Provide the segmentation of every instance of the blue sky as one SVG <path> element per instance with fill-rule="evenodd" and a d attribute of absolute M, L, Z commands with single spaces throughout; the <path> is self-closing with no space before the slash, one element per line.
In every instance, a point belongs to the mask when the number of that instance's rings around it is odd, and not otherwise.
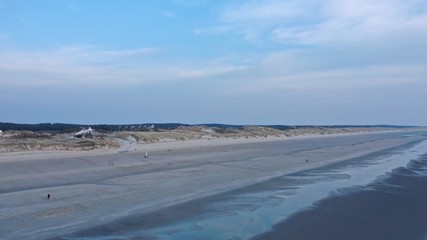
<path fill-rule="evenodd" d="M 26 123 L 57 122 L 91 124 L 102 123 L 134 123 L 157 122 L 252 124 L 382 124 L 427 125 L 427 112 L 424 107 L 427 100 L 427 1 L 423 0 L 173 0 L 120 1 L 91 0 L 0 0 L 0 121 Z"/>

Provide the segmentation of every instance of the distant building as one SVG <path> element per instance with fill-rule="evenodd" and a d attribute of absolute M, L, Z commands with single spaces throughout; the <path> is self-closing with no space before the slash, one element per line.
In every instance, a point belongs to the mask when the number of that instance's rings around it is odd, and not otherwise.
<path fill-rule="evenodd" d="M 92 134 L 92 130 L 93 131 L 91 127 L 87 128 L 89 129 L 85 129 L 78 132 L 74 134 L 74 137 L 80 138 L 84 138 L 87 136 L 85 135 Z"/>

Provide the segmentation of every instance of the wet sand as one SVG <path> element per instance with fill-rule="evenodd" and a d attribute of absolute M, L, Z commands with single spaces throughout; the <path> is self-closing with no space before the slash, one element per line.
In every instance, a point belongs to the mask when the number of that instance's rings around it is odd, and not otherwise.
<path fill-rule="evenodd" d="M 396 168 L 378 177 L 368 184 L 342 188 L 317 202 L 308 208 L 298 212 L 288 218 L 277 223 L 269 230 L 251 239 L 256 240 L 262 240 L 266 239 L 273 240 L 285 239 L 306 240 L 312 239 L 327 240 L 338 240 L 342 239 L 355 240 L 375 240 L 379 239 L 396 240 L 418 240 L 427 239 L 427 192 L 426 188 L 427 182 L 427 154 L 424 148 L 424 154 L 417 157 L 406 159 L 408 164 Z"/>
<path fill-rule="evenodd" d="M 285 141 L 266 142 L 176 149 L 172 151 L 163 150 L 151 151 L 147 160 L 143 156 L 143 152 L 138 151 L 117 153 L 104 155 L 82 155 L 21 158 L 0 158 L 0 222 L 2 239 L 40 239 L 53 238 L 105 224 L 136 214 L 146 214 L 182 203 L 261 182 L 271 178 L 344 160 L 421 140 L 421 137 L 407 133 L 382 133 L 380 134 L 363 134 L 333 137 L 327 136 L 319 138 L 290 139 Z M 172 219 L 159 217 L 158 224 Z M 47 194 L 51 194 L 51 198 L 47 200 Z"/>

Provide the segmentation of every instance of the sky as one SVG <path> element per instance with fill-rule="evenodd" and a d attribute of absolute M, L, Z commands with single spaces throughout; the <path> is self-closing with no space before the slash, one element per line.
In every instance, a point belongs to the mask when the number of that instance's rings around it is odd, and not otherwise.
<path fill-rule="evenodd" d="M 143 0 L 0 0 L 0 122 L 37 123 L 124 124 L 153 122 L 164 123 L 174 122 L 195 124 L 208 123 L 241 124 L 327 125 L 344 124 L 364 125 L 368 124 L 427 125 L 427 21 L 427 0 Z"/>

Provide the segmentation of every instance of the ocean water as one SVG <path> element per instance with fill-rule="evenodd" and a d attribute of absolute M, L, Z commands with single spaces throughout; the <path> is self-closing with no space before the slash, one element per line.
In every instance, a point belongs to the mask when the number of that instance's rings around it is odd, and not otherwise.
<path fill-rule="evenodd" d="M 315 169 L 284 176 L 243 188 L 167 208 L 153 213 L 131 216 L 112 223 L 56 238 L 60 239 L 234 239 L 373 239 L 400 239 L 404 240 L 427 239 L 427 141 L 424 141 L 386 150 L 358 158 Z"/>

